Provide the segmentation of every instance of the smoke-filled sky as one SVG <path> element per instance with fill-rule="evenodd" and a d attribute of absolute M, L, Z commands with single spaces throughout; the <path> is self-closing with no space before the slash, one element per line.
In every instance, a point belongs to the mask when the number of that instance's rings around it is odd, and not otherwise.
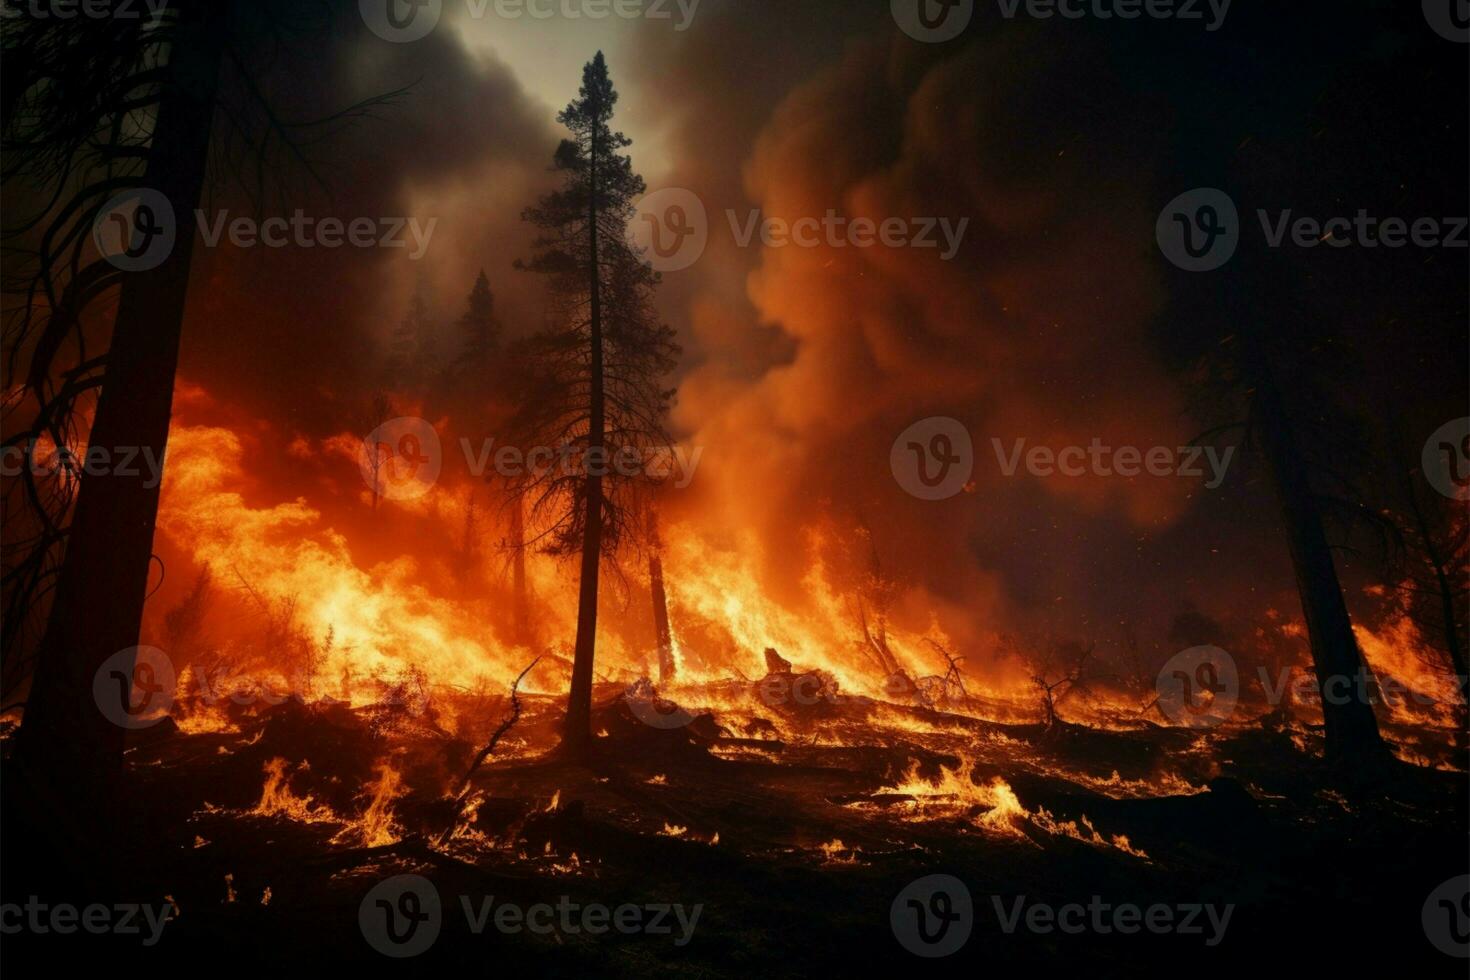
<path fill-rule="evenodd" d="M 978 4 L 963 36 L 935 45 L 906 37 L 881 0 L 700 0 L 690 18 L 673 2 L 667 19 L 511 19 L 448 0 L 438 28 L 413 43 L 384 42 L 347 9 L 307 56 L 283 57 L 261 79 L 285 119 L 314 119 L 375 94 L 406 88 L 389 106 L 312 130 L 302 144 L 311 168 L 278 149 L 265 192 L 247 194 L 219 165 L 210 209 L 436 221 L 425 256 L 415 262 L 401 249 L 200 249 L 191 296 L 180 375 L 209 396 L 180 408 L 181 422 L 255 427 L 256 479 L 244 492 L 262 507 L 301 498 L 326 511 L 359 492 L 353 471 L 286 452 L 352 430 L 381 376 L 387 342 L 417 290 L 441 325 L 459 316 L 477 271 L 485 270 L 510 335 L 537 329 L 547 308 L 542 281 L 511 268 L 531 247 L 520 211 L 553 184 L 547 169 L 561 132 L 554 115 L 575 94 L 582 64 L 603 49 L 621 96 L 616 124 L 633 138 L 632 160 L 653 190 L 676 186 L 697 194 L 708 215 L 708 248 L 692 267 L 666 273 L 658 304 L 684 346 L 672 427 L 680 441 L 703 452 L 694 484 L 667 497 L 667 520 L 684 523 L 713 547 L 758 547 L 763 589 L 798 610 L 805 601 L 812 531 L 825 529 L 831 555 L 867 552 L 831 542 L 867 526 L 886 573 L 904 585 L 894 615 L 918 632 L 935 620 L 960 647 L 975 650 L 1008 629 L 1114 642 L 1129 630 L 1151 647 L 1219 639 L 1275 607 L 1296 616 L 1289 563 L 1262 468 L 1239 446 L 1217 488 L 1207 476 L 1006 476 L 995 445 L 1178 447 L 1219 421 L 1170 348 L 1180 318 L 1179 273 L 1159 255 L 1154 225 L 1165 202 L 1192 187 L 1221 185 L 1251 141 L 1287 148 L 1310 133 L 1318 107 L 1345 79 L 1465 56 L 1429 30 L 1414 4 L 1365 3 L 1348 15 L 1335 4 L 1235 5 L 1217 32 L 1198 22 L 1003 19 L 996 4 Z M 934 218 L 964 233 L 948 248 L 740 246 L 734 231 L 757 207 L 766 217 Z M 918 500 L 893 477 L 889 449 L 907 426 L 936 415 L 961 421 L 974 441 L 973 485 L 943 501 Z M 1403 362 L 1377 365 L 1386 378 L 1422 378 L 1410 416 L 1447 420 L 1464 411 L 1464 335 L 1431 329 L 1399 347 Z M 1344 139 L 1361 154 L 1359 196 L 1341 203 L 1391 213 L 1402 189 L 1372 179 L 1374 133 Z M 479 442 L 488 422 L 457 416 L 445 430 Z M 1219 636 L 1181 636 L 1170 624 L 1214 621 Z M 380 559 L 414 544 L 376 541 L 365 549 Z M 1464 89 L 1442 111 L 1463 121 Z M 1304 45 L 1328 29 L 1339 42 Z M 1447 142 L 1428 131 L 1426 154 Z"/>

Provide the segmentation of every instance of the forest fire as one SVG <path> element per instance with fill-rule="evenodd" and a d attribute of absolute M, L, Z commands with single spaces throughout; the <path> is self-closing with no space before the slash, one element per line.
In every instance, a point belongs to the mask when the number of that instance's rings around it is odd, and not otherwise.
<path fill-rule="evenodd" d="M 1104 2 L 1063 12 L 928 0 L 679 4 L 463 4 L 398 0 L 183 0 L 138 4 L 4 1 L 0 122 L 0 426 L 0 961 L 47 970 L 74 959 L 137 971 L 388 969 L 622 977 L 967 973 L 1231 976 L 1359 970 L 1368 936 L 1416 976 L 1440 976 L 1470 957 L 1470 432 L 1463 254 L 1467 141 L 1423 91 L 1463 93 L 1463 24 L 1434 3 L 1333 12 L 1332 46 L 1310 6 L 1215 10 L 1208 25 Z"/>
<path fill-rule="evenodd" d="M 341 702 L 361 711 L 394 699 L 454 731 L 458 698 L 504 691 L 535 652 L 512 639 L 508 595 L 497 602 L 471 595 L 428 554 L 402 553 L 370 567 L 359 565 L 353 541 L 335 526 L 331 513 L 297 500 L 273 500 L 246 473 L 290 464 L 289 458 L 247 460 L 247 441 L 227 428 L 176 424 L 158 524 L 188 571 L 150 603 L 144 638 L 169 650 L 179 670 L 176 721 L 188 733 L 239 731 L 221 702 L 269 707 L 288 699 Z M 959 690 L 945 688 L 951 640 L 935 619 L 922 632 L 899 629 L 878 609 L 880 642 L 862 617 L 875 589 L 901 594 L 896 583 L 859 582 L 857 594 L 839 594 L 823 563 L 824 539 L 834 528 L 809 528 L 805 536 L 804 607 L 789 610 L 761 588 L 759 545 L 720 549 L 707 545 L 694 522 L 667 527 L 661 556 L 674 668 L 663 676 L 646 652 L 647 612 L 630 601 L 632 590 L 647 596 L 647 580 L 628 583 L 627 614 L 605 620 L 598 677 L 609 686 L 656 678 L 659 695 L 751 727 L 756 715 L 782 737 L 794 735 L 793 716 L 831 710 L 833 729 L 815 736 L 838 744 L 867 734 L 838 724 L 844 703 L 860 699 L 873 727 L 921 735 L 963 732 L 963 721 L 915 718 L 900 709 L 913 704 L 968 718 L 1024 724 L 1045 719 L 1046 684 L 1036 676 L 1044 651 L 1018 649 L 1013 639 L 998 634 L 964 659 L 989 663 L 987 671 L 964 670 Z M 1453 678 L 1434 668 L 1436 654 L 1407 614 L 1390 610 L 1378 626 L 1359 621 L 1354 630 L 1379 689 L 1386 720 L 1406 726 L 1396 751 L 1421 763 L 1453 768 L 1457 709 Z M 1258 629 L 1263 667 L 1247 682 L 1257 695 L 1240 706 L 1239 725 L 1281 710 L 1306 732 L 1322 718 L 1313 698 L 1309 651 L 1302 622 L 1274 616 L 1272 627 Z M 1099 669 L 1065 701 L 1064 717 L 1090 727 L 1128 731 L 1147 719 L 1165 723 L 1153 684 L 1140 685 L 1122 659 Z M 408 505 L 411 519 L 437 528 L 426 540 L 451 539 L 463 525 L 475 486 L 437 486 Z M 554 561 L 530 554 L 526 560 L 528 586 L 547 621 L 568 623 L 576 597 Z M 521 684 L 523 692 L 552 696 L 564 689 L 571 636 L 547 634 L 541 650 L 549 653 Z M 504 532 L 493 509 L 474 530 L 483 543 L 469 549 L 479 563 L 472 576 L 505 576 Z M 767 681 L 766 649 L 783 650 L 821 668 L 821 675 L 797 674 L 795 684 Z M 349 487 L 332 498 L 353 508 L 353 459 L 344 453 L 334 463 Z M 1414 744 L 1426 735 L 1445 752 L 1432 762 Z M 878 641 L 896 669 L 873 654 Z M 298 440 L 287 447 L 287 458 L 304 451 Z M 1057 663 L 1052 680 L 1065 676 L 1067 664 Z M 270 455 L 257 439 L 252 453 Z"/>

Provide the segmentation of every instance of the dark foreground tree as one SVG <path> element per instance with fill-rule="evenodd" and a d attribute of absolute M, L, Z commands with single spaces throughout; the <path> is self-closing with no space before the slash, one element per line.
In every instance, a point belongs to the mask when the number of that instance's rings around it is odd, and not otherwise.
<path fill-rule="evenodd" d="M 19 104 L 7 112 L 7 147 L 69 197 L 60 221 L 53 218 L 40 247 L 40 273 L 24 317 L 10 335 L 12 356 L 31 351 L 24 382 L 38 405 L 35 415 L 65 439 L 75 435 L 67 419 L 73 405 L 47 382 L 63 344 L 71 338 L 86 303 L 110 287 L 121 287 L 107 355 L 81 376 L 96 372 L 100 393 L 86 443 L 112 450 L 130 446 L 164 459 L 194 235 L 181 232 L 161 263 L 150 269 L 126 272 L 99 261 L 78 269 L 91 225 L 114 193 L 133 187 L 147 187 L 166 198 L 178 227 L 186 230 L 203 191 L 216 92 L 231 3 L 189 0 L 171 5 L 172 14 L 154 29 L 122 27 L 114 20 L 28 24 L 31 43 L 44 44 L 45 55 L 32 53 Z M 39 650 L 15 757 L 30 770 L 62 774 L 54 785 L 79 787 L 105 781 L 121 767 L 124 730 L 101 712 L 93 697 L 93 677 L 107 659 L 137 644 L 147 584 L 159 488 L 146 471 L 80 475 L 65 541 L 65 557 L 55 581 L 50 617 Z M 86 86 L 96 101 L 46 115 L 75 85 Z M 114 137 L 99 160 L 87 161 L 88 138 L 100 130 Z M 147 245 L 141 209 L 138 228 L 129 230 L 134 248 Z M 151 126 L 145 141 L 127 138 L 142 117 Z M 94 181 L 77 190 L 73 167 Z M 130 678 L 131 662 L 118 666 Z"/>
<path fill-rule="evenodd" d="M 72 451 L 85 447 L 131 458 L 165 460 L 185 302 L 195 243 L 193 216 L 212 170 L 222 168 L 250 189 L 263 187 L 277 147 L 299 155 L 288 125 L 278 118 L 251 71 L 251 56 L 270 62 L 282 38 L 317 29 L 327 6 L 229 0 L 173 0 L 155 17 L 61 18 L 26 12 L 4 21 L 3 175 L 7 199 L 4 360 L 6 448 L 48 442 Z M 27 537 L 5 540 L 6 607 L 47 618 L 24 671 L 9 670 L 17 650 L 6 648 L 6 676 L 31 675 L 23 722 L 12 759 L 44 810 L 81 817 L 88 803 L 115 798 L 125 731 L 102 711 L 93 684 L 111 657 L 112 694 L 128 699 L 150 569 L 160 486 L 145 466 L 118 466 L 38 475 L 29 468 L 6 487 L 6 517 L 22 511 Z M 120 219 L 119 253 L 99 255 L 93 228 Z M 108 337 L 102 300 L 116 295 L 116 310 Z M 131 211 L 114 203 L 120 194 L 140 202 Z M 89 424 L 84 396 L 97 395 Z"/>
<path fill-rule="evenodd" d="M 601 561 L 638 533 L 642 492 L 659 480 L 658 457 L 670 453 L 665 421 L 672 395 L 659 381 L 674 366 L 678 351 L 672 331 L 651 309 L 651 295 L 660 278 L 630 246 L 626 228 L 645 185 L 622 152 L 632 141 L 609 126 L 617 99 L 602 52 L 585 66 L 579 95 L 557 117 L 573 134 L 559 145 L 552 165 L 564 183 L 523 214 L 540 229 L 532 259 L 516 265 L 550 277 L 553 326 L 529 339 L 513 358 L 522 368 L 517 394 L 520 408 L 510 426 L 525 451 L 540 446 L 557 451 L 556 462 L 529 472 L 518 482 L 529 508 L 530 541 L 555 554 L 580 557 L 577 639 L 562 743 L 575 754 L 591 746 L 590 711 Z"/>

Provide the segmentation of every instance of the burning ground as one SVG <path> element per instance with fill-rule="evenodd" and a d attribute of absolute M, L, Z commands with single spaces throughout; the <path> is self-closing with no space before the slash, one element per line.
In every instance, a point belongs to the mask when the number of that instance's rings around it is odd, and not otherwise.
<path fill-rule="evenodd" d="M 562 708 L 554 695 L 396 686 L 363 705 L 235 690 L 207 709 L 194 703 L 132 736 L 126 759 L 143 812 L 117 834 L 132 842 L 130 894 L 172 905 L 157 956 L 299 966 L 378 959 L 358 916 L 373 887 L 400 874 L 429 880 L 443 903 L 443 927 L 422 961 L 431 968 L 526 969 L 541 975 L 737 975 L 754 968 L 782 976 L 909 961 L 890 933 L 889 904 L 908 881 L 940 870 L 963 878 L 976 898 L 977 934 L 959 961 L 1036 969 L 1088 960 L 1104 975 L 1153 974 L 1184 958 L 1209 975 L 1247 968 L 1270 948 L 1279 962 L 1347 962 L 1349 944 L 1293 948 L 1300 937 L 1347 929 L 1428 965 L 1416 905 L 1386 916 L 1382 895 L 1427 892 L 1463 841 L 1466 812 L 1464 773 L 1409 767 L 1354 788 L 1323 777 L 1311 724 L 1272 717 L 1199 731 L 1134 719 L 1086 724 L 991 721 L 1005 705 L 956 690 L 926 706 L 912 697 L 844 695 L 827 679 L 775 658 L 766 677 L 669 685 L 662 698 L 647 683 L 596 687 L 597 762 L 574 766 L 550 754 Z M 1001 935 L 989 899 L 1034 902 L 1217 903 L 1235 908 L 1222 942 L 1206 947 L 1201 936 Z M 543 934 L 472 930 L 459 902 L 491 896 L 503 904 L 679 904 L 702 909 L 687 944 L 659 934 L 592 934 L 575 924 Z M 478 768 L 474 756 L 494 739 L 494 750 Z"/>

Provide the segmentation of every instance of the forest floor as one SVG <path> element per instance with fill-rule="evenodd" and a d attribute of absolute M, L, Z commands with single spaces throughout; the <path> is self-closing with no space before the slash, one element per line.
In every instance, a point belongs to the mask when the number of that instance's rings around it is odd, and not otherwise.
<path fill-rule="evenodd" d="M 27 824 L 7 819 L 4 903 L 40 903 L 39 927 L 9 928 L 30 911 L 5 912 L 4 958 L 12 965 L 58 963 L 79 949 L 97 950 L 113 967 L 302 969 L 350 964 L 556 976 L 799 976 L 1020 971 L 1042 977 L 1077 968 L 1098 976 L 1208 976 L 1354 969 L 1380 962 L 1422 977 L 1465 975 L 1466 962 L 1437 950 L 1432 891 L 1467 870 L 1467 774 L 1397 763 L 1370 774 L 1327 771 L 1311 728 L 1250 725 L 1201 733 L 1142 723 L 1126 730 L 994 724 L 963 715 L 856 699 L 802 716 L 722 710 L 665 728 L 642 702 L 599 687 L 594 756 L 578 764 L 533 747 L 555 744 L 555 700 L 523 695 L 524 714 L 473 778 L 460 819 L 447 801 L 480 747 L 424 718 L 387 720 L 336 704 L 286 703 L 262 712 L 235 712 L 226 731 L 183 731 L 170 722 L 136 734 L 128 753 L 128 806 L 89 818 L 125 844 L 111 893 L 167 912 L 168 922 L 127 935 L 62 934 L 47 917 L 47 876 L 28 860 Z M 1463 737 L 1443 758 L 1465 758 Z"/>

